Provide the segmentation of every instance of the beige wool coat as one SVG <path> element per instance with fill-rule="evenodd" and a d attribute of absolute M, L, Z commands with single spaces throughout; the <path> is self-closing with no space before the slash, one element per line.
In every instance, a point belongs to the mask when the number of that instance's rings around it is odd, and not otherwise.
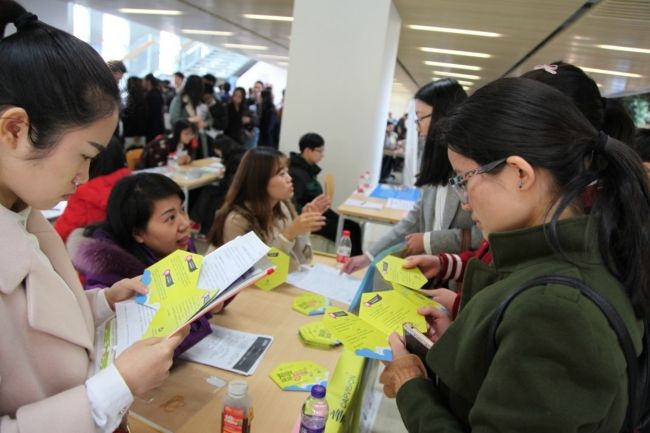
<path fill-rule="evenodd" d="M 96 291 L 84 291 L 61 240 L 50 224 L 39 211 L 32 210 L 27 220 L 27 230 L 37 237 L 41 250 L 49 260 L 36 252 L 31 241 L 20 226 L 16 214 L 0 205 L 0 433 L 42 433 L 46 432 L 89 433 L 94 431 L 94 424 L 84 384 L 92 366 L 95 326 L 108 317 L 96 318 L 91 306 L 95 305 Z"/>

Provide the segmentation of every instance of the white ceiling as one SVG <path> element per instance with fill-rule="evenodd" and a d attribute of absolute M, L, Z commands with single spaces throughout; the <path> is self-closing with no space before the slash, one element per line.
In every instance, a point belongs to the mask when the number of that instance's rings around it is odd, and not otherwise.
<path fill-rule="evenodd" d="M 589 0 L 590 7 L 583 9 L 572 24 L 560 27 L 585 4 L 585 0 L 394 0 L 402 20 L 396 81 L 403 82 L 410 91 L 437 77 L 432 71 L 463 73 L 481 77 L 472 81 L 471 91 L 505 74 L 518 75 L 540 64 L 562 59 L 580 66 L 637 74 L 641 77 L 623 77 L 594 72 L 589 73 L 600 84 L 603 95 L 612 96 L 650 91 L 650 53 L 635 53 L 601 49 L 596 45 L 609 45 L 650 49 L 650 0 Z M 218 46 L 227 43 L 262 45 L 269 47 L 264 51 L 241 51 L 246 55 L 271 63 L 284 60 L 257 56 L 261 55 L 289 56 L 291 22 L 263 21 L 244 18 L 243 14 L 292 16 L 293 0 L 132 0 L 80 0 L 78 3 L 154 27 L 180 34 L 182 28 L 231 31 L 233 36 L 190 36 L 196 40 Z M 438 26 L 498 33 L 501 37 L 484 37 L 415 30 L 408 25 Z M 130 7 L 181 10 L 183 16 L 124 15 L 116 11 L 123 7 Z M 489 59 L 423 52 L 419 47 L 450 49 L 490 54 Z M 459 64 L 480 67 L 478 71 L 426 65 L 425 61 Z"/>

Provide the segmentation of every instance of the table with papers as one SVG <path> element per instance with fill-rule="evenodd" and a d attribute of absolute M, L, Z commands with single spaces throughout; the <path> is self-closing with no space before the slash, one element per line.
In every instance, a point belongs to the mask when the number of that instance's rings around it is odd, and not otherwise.
<path fill-rule="evenodd" d="M 339 206 L 336 210 L 339 215 L 337 231 L 336 244 L 338 244 L 343 228 L 345 219 L 350 219 L 362 222 L 372 222 L 387 225 L 394 225 L 406 216 L 421 196 L 420 190 L 414 187 L 408 188 L 397 186 L 378 184 L 380 185 L 366 187 L 363 192 L 355 192 Z"/>
<path fill-rule="evenodd" d="M 266 433 L 285 433 L 291 431 L 299 414 L 302 403 L 307 396 L 305 392 L 282 391 L 268 375 L 279 365 L 288 362 L 310 360 L 328 369 L 332 373 L 342 349 L 336 348 L 327 350 L 314 348 L 304 345 L 298 337 L 298 327 L 319 320 L 321 316 L 307 316 L 292 310 L 292 302 L 305 291 L 286 283 L 270 291 L 266 291 L 250 288 L 239 293 L 223 312 L 215 315 L 211 321 L 214 325 L 233 331 L 243 332 L 262 337 L 269 336 L 273 338 L 252 375 L 247 376 L 209 366 L 183 360 L 177 360 L 169 378 L 161 388 L 147 397 L 147 401 L 136 401 L 129 420 L 132 433 L 147 433 L 171 431 L 181 433 L 219 431 L 221 400 L 227 392 L 227 382 L 231 380 L 247 380 L 255 414 L 252 425 L 253 431 L 262 431 Z M 335 259 L 316 254 L 314 261 L 334 271 Z M 162 418 L 173 427 L 164 427 L 151 419 Z M 344 303 L 332 299 L 333 306 L 346 307 Z M 147 415 L 141 416 L 138 411 Z"/>

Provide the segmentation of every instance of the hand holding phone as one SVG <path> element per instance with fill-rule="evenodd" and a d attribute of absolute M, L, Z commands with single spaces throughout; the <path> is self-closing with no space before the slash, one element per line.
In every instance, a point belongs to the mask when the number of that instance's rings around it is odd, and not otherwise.
<path fill-rule="evenodd" d="M 406 349 L 411 353 L 416 355 L 424 362 L 428 351 L 433 345 L 433 343 L 427 336 L 422 333 L 409 322 L 405 322 L 403 325 L 403 333 Z"/>

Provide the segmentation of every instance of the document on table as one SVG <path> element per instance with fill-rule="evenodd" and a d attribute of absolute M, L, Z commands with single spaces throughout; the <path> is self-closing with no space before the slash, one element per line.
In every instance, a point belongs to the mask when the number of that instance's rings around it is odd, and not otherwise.
<path fill-rule="evenodd" d="M 350 206 L 352 206 L 359 207 L 367 209 L 378 209 L 378 210 L 383 208 L 383 204 L 381 203 L 373 202 L 371 201 L 361 200 L 349 198 L 343 203 Z"/>
<path fill-rule="evenodd" d="M 306 266 L 302 266 L 300 271 L 289 274 L 287 281 L 288 283 L 305 290 L 325 296 L 325 297 L 339 301 L 349 305 L 360 285 L 360 280 L 352 277 L 346 274 L 341 274 L 337 269 L 317 263 L 312 267 Z"/>
<path fill-rule="evenodd" d="M 255 371 L 261 360 L 273 341 L 273 336 L 260 335 L 234 330 L 211 324 L 212 333 L 180 356 L 185 359 L 244 375 L 252 375 Z"/>
<path fill-rule="evenodd" d="M 385 205 L 386 208 L 398 210 L 409 211 L 412 209 L 416 202 L 414 201 L 391 198 L 388 198 Z"/>

